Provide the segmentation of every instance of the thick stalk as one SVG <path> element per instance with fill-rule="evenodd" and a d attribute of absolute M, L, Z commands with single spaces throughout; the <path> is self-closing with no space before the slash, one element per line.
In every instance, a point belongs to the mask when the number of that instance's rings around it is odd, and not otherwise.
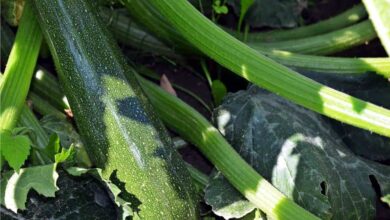
<path fill-rule="evenodd" d="M 170 95 L 151 83 L 138 76 L 141 85 L 158 114 L 168 127 L 172 129 L 199 148 L 199 149 L 223 174 L 235 188 L 239 191 L 249 200 L 273 219 L 318 219 L 316 217 L 286 197 L 275 188 L 252 168 L 249 164 L 244 161 L 241 157 L 222 136 L 216 128 L 211 125 L 208 121 L 195 110 L 177 98 Z"/>
<path fill-rule="evenodd" d="M 311 55 L 305 55 L 282 51 L 264 49 L 262 48 L 257 48 L 257 51 L 284 65 L 297 68 L 301 68 L 306 70 L 319 72 L 336 73 L 360 74 L 368 72 L 375 72 L 387 78 L 390 78 L 390 58 L 356 58 L 334 57 Z M 123 13 L 116 11 L 112 11 L 108 9 L 102 9 L 100 13 L 104 19 L 104 20 L 109 21 L 109 26 L 119 41 L 124 44 L 142 50 L 143 50 L 172 57 L 178 56 L 176 52 L 165 44 L 150 34 L 146 32 L 139 26 Z M 194 49 L 194 53 L 196 53 L 197 49 Z"/>
<path fill-rule="evenodd" d="M 249 81 L 262 87 L 300 105 L 317 112 L 345 123 L 353 125 L 385 136 L 390 137 L 390 110 L 380 107 L 353 97 L 318 83 L 287 68 L 262 55 L 228 34 L 218 27 L 199 12 L 190 4 L 184 0 L 169 1 L 165 0 L 150 0 L 174 27 L 190 42 L 205 54 L 233 72 Z"/>
<path fill-rule="evenodd" d="M 390 22 L 389 24 L 390 16 L 390 2 L 387 0 L 363 0 L 364 5 L 368 12 L 370 19 L 372 22 L 384 48 L 389 56 L 390 56 Z"/>
<path fill-rule="evenodd" d="M 377 37 L 377 36 L 370 20 L 366 20 L 357 24 L 344 28 L 328 33 L 320 35 L 298 39 L 276 42 L 265 43 L 259 42 L 251 42 L 247 44 L 253 48 L 264 48 L 275 49 L 306 54 L 326 55 L 342 51 L 365 43 Z"/>
<path fill-rule="evenodd" d="M 307 35 L 304 40 L 293 41 L 291 46 L 291 41 L 273 42 L 268 43 L 253 41 L 248 43 L 248 45 L 258 48 L 268 48 L 291 51 L 290 52 L 318 54 L 324 55 L 348 49 L 366 42 L 376 37 L 376 34 L 370 22 L 367 20 L 358 24 L 338 30 L 320 35 L 307 37 Z M 151 1 L 127 0 L 124 3 L 136 21 L 143 25 L 166 43 L 170 45 L 176 45 L 178 49 L 186 53 L 190 53 L 191 51 L 192 44 L 186 41 L 176 28 L 172 27 L 156 8 L 153 5 Z"/>
<path fill-rule="evenodd" d="M 42 39 L 42 35 L 38 24 L 33 13 L 32 8 L 29 2 L 27 2 L 19 26 L 14 45 L 13 46 L 8 60 L 4 75 L 0 83 L 0 130 L 6 129 L 9 130 L 15 127 L 18 120 L 26 98 L 29 88 L 34 68 L 35 67 Z"/>
<path fill-rule="evenodd" d="M 232 35 L 241 40 L 246 39 L 243 37 L 246 37 L 247 42 L 267 42 L 282 41 L 294 39 L 305 38 L 310 36 L 314 36 L 326 33 L 333 31 L 355 24 L 363 19 L 367 18 L 367 13 L 364 8 L 363 4 L 358 4 L 350 9 L 338 15 L 331 17 L 328 19 L 312 24 L 296 28 L 290 29 L 280 30 L 276 30 L 265 32 L 253 33 L 249 33 L 246 35 L 243 33 L 238 33 L 235 31 L 227 31 Z"/>

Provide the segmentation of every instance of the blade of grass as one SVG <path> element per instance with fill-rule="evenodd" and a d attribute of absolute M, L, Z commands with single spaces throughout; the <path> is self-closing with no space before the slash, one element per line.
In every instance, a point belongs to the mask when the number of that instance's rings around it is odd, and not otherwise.
<path fill-rule="evenodd" d="M 0 83 L 0 130 L 9 130 L 15 127 L 25 101 L 29 88 L 34 68 L 37 60 L 42 39 L 42 35 L 37 22 L 34 16 L 30 3 L 26 1 L 26 5 L 19 26 L 14 45 L 13 46 L 7 64 L 4 75 Z"/>

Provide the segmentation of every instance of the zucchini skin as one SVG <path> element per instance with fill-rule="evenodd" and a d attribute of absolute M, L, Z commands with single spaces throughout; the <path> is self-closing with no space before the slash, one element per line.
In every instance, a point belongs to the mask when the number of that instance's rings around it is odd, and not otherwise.
<path fill-rule="evenodd" d="M 61 82 L 72 109 L 76 123 L 86 144 L 86 149 L 93 162 L 97 167 L 102 168 L 104 177 L 111 180 L 124 190 L 124 194 L 131 203 L 140 218 L 145 219 L 198 219 L 197 202 L 194 197 L 195 193 L 190 176 L 183 162 L 178 154 L 173 148 L 169 137 L 162 123 L 153 111 L 151 106 L 138 83 L 134 70 L 130 68 L 113 39 L 97 16 L 90 1 L 74 0 L 34 0 L 39 22 L 46 40 L 49 46 Z M 130 72 L 133 77 L 125 77 L 125 72 Z"/>

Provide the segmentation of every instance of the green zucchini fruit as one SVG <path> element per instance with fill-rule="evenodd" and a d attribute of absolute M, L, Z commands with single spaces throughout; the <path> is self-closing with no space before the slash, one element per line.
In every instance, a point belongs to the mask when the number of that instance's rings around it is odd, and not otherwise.
<path fill-rule="evenodd" d="M 95 7 L 90 1 L 74 0 L 34 0 L 35 6 L 38 15 L 38 19 L 54 60 L 60 80 L 73 112 L 75 120 L 92 161 L 96 166 L 103 169 L 103 177 L 112 181 L 118 185 L 138 216 L 143 219 L 196 219 L 198 215 L 195 198 L 196 194 L 188 172 L 182 160 L 172 147 L 171 142 L 163 125 L 154 113 L 135 76 L 134 70 L 130 68 L 104 25 L 93 11 Z M 126 79 L 124 72 L 133 76 Z"/>

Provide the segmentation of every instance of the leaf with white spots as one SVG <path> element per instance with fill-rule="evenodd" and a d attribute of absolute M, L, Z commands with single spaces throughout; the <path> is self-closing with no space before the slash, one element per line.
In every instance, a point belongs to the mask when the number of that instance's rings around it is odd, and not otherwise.
<path fill-rule="evenodd" d="M 371 181 L 375 180 L 379 184 L 382 195 L 390 192 L 390 168 L 358 157 L 351 152 L 327 123 L 317 114 L 291 103 L 276 95 L 253 86 L 247 90 L 229 95 L 224 102 L 215 112 L 215 121 L 220 129 L 224 131 L 225 136 L 245 160 L 249 163 L 263 176 L 288 197 L 292 199 L 300 205 L 323 219 L 371 219 L 375 218 L 376 194 Z"/>

